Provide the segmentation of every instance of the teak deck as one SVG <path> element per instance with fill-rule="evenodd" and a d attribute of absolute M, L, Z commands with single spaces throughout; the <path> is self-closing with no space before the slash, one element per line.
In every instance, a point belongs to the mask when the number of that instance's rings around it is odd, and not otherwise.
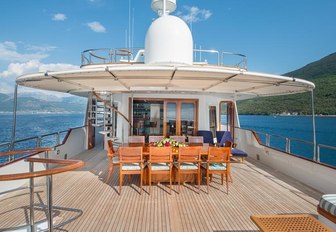
<path fill-rule="evenodd" d="M 231 169 L 233 180 L 229 185 L 229 195 L 224 186 L 220 185 L 220 176 L 214 176 L 208 195 L 206 192 L 206 185 L 204 179 L 201 188 L 201 193 L 197 194 L 197 186 L 188 183 L 181 187 L 181 193 L 177 194 L 177 184 L 173 184 L 173 193 L 169 196 L 169 184 L 152 185 L 152 194 L 148 195 L 148 186 L 144 186 L 142 195 L 139 194 L 139 176 L 133 176 L 130 183 L 125 179 L 122 195 L 118 195 L 119 179 L 119 169 L 116 168 L 109 183 L 104 183 L 108 173 L 108 163 L 105 151 L 95 147 L 95 149 L 82 153 L 78 157 L 86 162 L 86 166 L 82 169 L 53 176 L 53 205 L 58 206 L 81 209 L 83 213 L 79 218 L 55 231 L 258 231 L 257 226 L 250 220 L 250 215 L 261 214 L 306 213 L 316 215 L 316 208 L 320 194 L 283 175 L 274 172 L 249 159 L 243 164 L 233 164 Z M 29 216 L 29 198 L 28 189 L 14 192 L 0 198 L 0 231 L 27 223 Z M 57 223 L 77 214 L 76 213 L 62 210 L 55 210 L 54 221 Z M 35 202 L 45 202 L 45 186 L 35 188 Z M 45 212 L 36 210 L 35 220 L 45 218 Z M 37 178 L 36 182 L 44 183 L 44 178 Z"/>

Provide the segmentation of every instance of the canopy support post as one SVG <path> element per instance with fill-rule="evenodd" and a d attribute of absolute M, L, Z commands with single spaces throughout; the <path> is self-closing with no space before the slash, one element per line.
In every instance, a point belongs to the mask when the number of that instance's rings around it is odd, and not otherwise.
<path fill-rule="evenodd" d="M 13 114 L 12 127 L 12 131 L 11 142 L 10 151 L 14 150 L 14 146 L 16 137 L 16 127 L 17 105 L 18 89 L 18 84 L 15 84 L 14 94 L 13 105 Z M 10 160 L 14 158 L 9 157 Z"/>
<path fill-rule="evenodd" d="M 134 95 L 132 91 L 131 95 L 131 99 L 130 110 L 131 111 L 130 114 L 130 121 L 132 122 L 131 125 L 130 129 L 131 133 L 130 133 L 133 137 L 133 105 Z"/>
<path fill-rule="evenodd" d="M 316 153 L 316 130 L 315 119 L 315 115 L 314 98 L 314 93 L 312 89 L 311 91 L 311 99 L 312 115 L 312 123 L 313 129 L 312 127 L 313 131 L 313 160 L 319 162 L 320 162 L 320 157 L 318 156 L 317 158 Z"/>

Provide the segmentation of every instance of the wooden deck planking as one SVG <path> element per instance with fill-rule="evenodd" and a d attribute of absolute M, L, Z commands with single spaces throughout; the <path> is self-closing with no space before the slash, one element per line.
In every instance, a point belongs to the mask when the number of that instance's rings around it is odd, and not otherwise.
<path fill-rule="evenodd" d="M 143 186 L 142 196 L 139 192 L 139 176 L 133 176 L 130 185 L 126 176 L 121 196 L 117 192 L 119 188 L 119 169 L 115 168 L 113 175 L 108 184 L 104 182 L 108 173 L 108 164 L 105 151 L 95 149 L 78 156 L 88 163 L 83 169 L 54 176 L 54 205 L 82 209 L 83 215 L 73 222 L 62 228 L 69 231 L 214 231 L 218 230 L 227 231 L 257 231 L 257 228 L 250 219 L 250 215 L 257 214 L 304 213 L 316 214 L 317 199 L 320 194 L 281 174 L 275 173 L 266 167 L 256 166 L 253 161 L 242 164 L 234 164 L 232 168 L 233 183 L 229 183 L 229 194 L 227 194 L 225 186 L 220 185 L 220 176 L 214 176 L 213 181 L 210 185 L 209 195 L 206 191 L 206 185 L 204 180 L 199 195 L 197 191 L 197 185 L 191 182 L 181 186 L 181 194 L 177 192 L 178 188 L 177 183 L 173 185 L 172 195 L 169 194 L 169 184 L 152 184 L 152 194 L 148 195 L 148 186 Z M 0 229 L 25 223 L 27 219 L 21 209 L 27 206 L 29 201 L 28 191 L 24 190 L 7 195 L 0 199 Z M 37 203 L 39 195 L 45 202 L 45 188 L 37 187 L 35 197 Z M 63 219 L 75 214 L 70 212 L 61 212 L 60 218 Z M 42 218 L 44 212 L 38 212 L 35 217 Z M 41 178 L 36 182 L 45 182 Z"/>

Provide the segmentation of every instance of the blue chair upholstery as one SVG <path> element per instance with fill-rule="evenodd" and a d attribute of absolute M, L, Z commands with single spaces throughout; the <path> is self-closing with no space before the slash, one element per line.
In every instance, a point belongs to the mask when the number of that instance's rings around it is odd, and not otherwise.
<path fill-rule="evenodd" d="M 248 155 L 246 152 L 236 148 L 232 148 L 231 151 L 232 156 L 235 157 L 247 157 Z"/>
<path fill-rule="evenodd" d="M 216 131 L 216 136 L 217 142 L 218 144 L 221 140 L 225 132 L 226 131 Z"/>
<path fill-rule="evenodd" d="M 232 145 L 233 141 L 232 136 L 230 131 L 217 131 L 216 134 L 216 136 L 222 134 L 222 136 L 219 141 L 219 146 L 221 147 L 225 146 L 226 141 L 227 142 L 230 142 Z M 233 147 L 231 151 L 232 156 L 235 157 L 239 157 L 243 158 L 248 156 L 248 154 L 246 152 L 239 149 Z"/>
<path fill-rule="evenodd" d="M 211 131 L 205 130 L 198 130 L 197 132 L 197 136 L 203 136 L 203 141 L 204 143 L 208 143 L 212 145 L 214 145 L 213 139 L 213 135 Z"/>
<path fill-rule="evenodd" d="M 226 141 L 227 142 L 231 142 L 229 143 L 233 144 L 233 141 L 232 136 L 230 131 L 225 131 L 225 132 L 222 137 L 220 141 L 219 142 L 219 146 L 221 147 L 225 146 Z"/>

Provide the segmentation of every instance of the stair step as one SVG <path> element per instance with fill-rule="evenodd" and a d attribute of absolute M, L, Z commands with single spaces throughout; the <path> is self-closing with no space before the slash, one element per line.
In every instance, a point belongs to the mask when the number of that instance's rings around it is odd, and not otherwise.
<path fill-rule="evenodd" d="M 102 123 L 94 123 L 96 124 L 92 124 L 92 126 L 97 127 L 101 127 L 105 125 Z"/>
<path fill-rule="evenodd" d="M 112 132 L 110 131 L 101 131 L 98 133 L 105 135 L 110 134 Z"/>

